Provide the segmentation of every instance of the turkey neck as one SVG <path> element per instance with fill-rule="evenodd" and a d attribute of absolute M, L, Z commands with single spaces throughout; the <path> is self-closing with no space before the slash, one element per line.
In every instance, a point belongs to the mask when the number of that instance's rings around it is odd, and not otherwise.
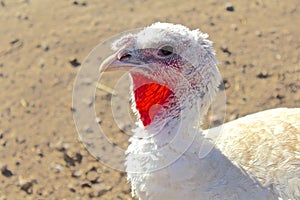
<path fill-rule="evenodd" d="M 201 106 L 200 102 L 187 99 L 180 103 L 179 111 L 176 116 L 163 115 L 162 109 L 167 110 L 167 113 L 172 113 L 170 99 L 174 94 L 170 88 L 166 85 L 161 84 L 140 75 L 132 75 L 133 84 L 132 87 L 132 95 L 135 102 L 132 109 L 140 114 L 141 118 L 137 128 L 133 130 L 134 134 L 130 139 L 131 144 L 128 148 L 127 153 L 126 169 L 128 173 L 128 180 L 132 182 L 133 190 L 138 190 L 137 186 L 146 182 L 156 180 L 155 183 L 162 182 L 161 188 L 165 185 L 173 185 L 181 189 L 183 193 L 195 192 L 202 195 L 206 199 L 221 194 L 230 199 L 273 199 L 270 195 L 268 190 L 263 188 L 254 180 L 240 168 L 233 164 L 218 148 L 214 146 L 214 141 L 206 139 L 202 134 L 200 127 L 203 113 L 200 108 L 205 106 Z M 161 105 L 158 108 L 151 112 L 151 105 Z M 189 188 L 181 183 L 190 182 Z M 141 177 L 139 173 L 145 174 Z"/>
<path fill-rule="evenodd" d="M 167 82 L 159 81 L 155 80 L 155 75 L 150 76 L 140 73 L 131 73 L 132 83 L 131 90 L 131 94 L 133 102 L 132 107 L 133 112 L 137 114 L 139 119 L 138 127 L 134 132 L 134 138 L 138 138 L 138 140 L 144 139 L 152 143 L 159 148 L 171 142 L 177 145 L 179 144 L 175 142 L 185 143 L 191 143 L 197 135 L 201 135 L 200 130 L 193 127 L 200 127 L 201 117 L 200 113 L 207 113 L 200 111 L 201 104 L 199 100 L 187 96 L 181 97 L 175 95 L 176 91 L 169 86 Z M 185 147 L 191 146 L 186 144 Z M 178 149 L 183 145 L 179 145 Z"/>

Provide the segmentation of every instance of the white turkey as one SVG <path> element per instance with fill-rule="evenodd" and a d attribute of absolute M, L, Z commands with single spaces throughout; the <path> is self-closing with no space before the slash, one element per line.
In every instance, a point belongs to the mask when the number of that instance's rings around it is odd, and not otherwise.
<path fill-rule="evenodd" d="M 211 42 L 207 39 L 208 35 L 196 30 L 190 30 L 184 26 L 158 22 L 146 28 L 135 34 L 128 34 L 115 41 L 112 46 L 116 53 L 107 58 L 100 67 L 100 71 L 128 70 L 130 74 L 132 83 L 130 90 L 132 97 L 132 109 L 138 117 L 137 127 L 133 132 L 127 152 L 126 167 L 128 178 L 132 188 L 132 195 L 140 199 L 247 199 L 300 199 L 300 108 L 281 108 L 269 110 L 250 115 L 208 130 L 201 130 L 200 125 L 216 93 L 221 80 Z"/>

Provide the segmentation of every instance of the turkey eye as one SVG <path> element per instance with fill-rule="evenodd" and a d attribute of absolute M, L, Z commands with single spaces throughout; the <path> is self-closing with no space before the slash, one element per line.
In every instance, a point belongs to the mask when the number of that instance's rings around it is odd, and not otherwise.
<path fill-rule="evenodd" d="M 165 57 L 163 56 L 168 56 L 172 54 L 173 54 L 173 47 L 171 46 L 163 46 L 163 47 L 159 49 L 158 54 L 160 56 Z"/>

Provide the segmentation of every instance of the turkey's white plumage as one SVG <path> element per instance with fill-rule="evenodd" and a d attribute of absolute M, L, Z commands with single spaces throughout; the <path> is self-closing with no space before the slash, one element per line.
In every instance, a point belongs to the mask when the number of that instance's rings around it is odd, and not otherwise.
<path fill-rule="evenodd" d="M 133 83 L 131 90 L 134 102 L 133 109 L 140 118 L 127 151 L 127 166 L 128 178 L 132 186 L 132 194 L 141 199 L 300 199 L 300 108 L 280 108 L 261 112 L 244 117 L 215 128 L 202 131 L 199 127 L 201 121 L 215 95 L 220 79 L 211 44 L 206 35 L 197 30 L 192 31 L 182 26 L 164 23 L 156 23 L 134 35 L 127 35 L 116 41 L 113 46 L 117 53 L 108 58 L 101 66 L 101 70 L 123 69 L 136 68 L 139 72 L 131 72 Z M 135 82 L 141 78 L 149 79 L 159 84 L 148 86 L 163 89 L 173 95 L 167 96 L 167 100 L 162 103 L 167 112 L 163 112 L 159 107 L 150 115 L 142 113 L 139 98 L 146 98 L 150 101 L 153 96 L 143 96 L 145 91 L 137 91 L 142 87 Z M 174 91 L 174 95 L 167 89 L 159 86 L 166 85 Z"/>
<path fill-rule="evenodd" d="M 275 195 L 284 199 L 300 199 L 300 112 L 300 108 L 279 108 L 260 112 L 224 124 L 222 132 L 216 140 L 216 147 L 235 165 L 239 167 L 253 178 L 257 180 L 262 187 L 269 188 Z"/>

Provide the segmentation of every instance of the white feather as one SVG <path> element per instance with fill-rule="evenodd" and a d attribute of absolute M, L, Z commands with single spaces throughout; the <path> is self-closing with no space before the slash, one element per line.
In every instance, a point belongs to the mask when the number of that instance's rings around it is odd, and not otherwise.
<path fill-rule="evenodd" d="M 244 117 L 212 129 L 202 131 L 199 127 L 202 119 L 215 95 L 216 91 L 221 79 L 216 64 L 217 64 L 211 42 L 207 39 L 208 35 L 196 30 L 192 31 L 181 25 L 176 25 L 165 23 L 156 23 L 134 35 L 125 36 L 114 43 L 113 48 L 117 49 L 126 44 L 128 49 L 158 48 L 165 44 L 172 44 L 175 48 L 177 54 L 190 61 L 187 70 L 191 70 L 190 66 L 196 66 L 191 73 L 179 75 L 171 70 L 165 71 L 158 67 L 147 75 L 156 77 L 159 82 L 167 83 L 177 94 L 182 108 L 180 118 L 172 118 L 172 113 L 166 117 L 165 121 L 158 118 L 145 128 L 141 122 L 137 123 L 138 127 L 134 130 L 134 136 L 130 139 L 131 143 L 127 151 L 127 164 L 128 180 L 132 186 L 132 195 L 142 199 L 263 199 L 300 199 L 300 108 L 280 108 L 261 112 Z M 188 86 L 185 81 L 197 84 L 196 89 Z M 133 103 L 133 109 L 137 112 Z"/>

